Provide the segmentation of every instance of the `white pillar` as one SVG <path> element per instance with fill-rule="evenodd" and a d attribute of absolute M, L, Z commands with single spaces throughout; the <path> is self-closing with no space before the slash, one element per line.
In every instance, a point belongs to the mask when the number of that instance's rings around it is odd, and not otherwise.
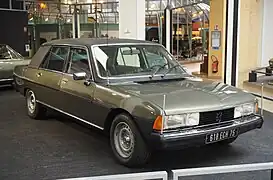
<path fill-rule="evenodd" d="M 119 38 L 145 40 L 145 31 L 146 33 L 145 26 L 145 0 L 119 0 Z"/>
<path fill-rule="evenodd" d="M 166 38 L 165 36 L 166 40 L 165 38 L 166 44 L 166 48 L 169 52 L 173 52 L 171 50 L 171 46 L 172 40 L 171 42 L 172 32 L 172 24 L 171 20 L 172 18 L 171 11 L 169 7 L 168 6 L 165 10 L 166 15 L 165 19 L 166 17 L 165 23 L 167 24 L 165 25 L 166 31 L 165 29 L 166 33 Z"/>
<path fill-rule="evenodd" d="M 272 9 L 273 5 L 273 1 L 271 0 L 264 0 L 263 8 L 261 11 L 263 14 L 262 19 L 263 17 L 262 30 L 262 40 L 261 44 L 262 44 L 260 51 L 261 51 L 261 61 L 260 66 L 263 67 L 270 65 L 268 61 L 272 58 L 273 58 L 272 44 L 273 40 L 273 33 L 272 35 L 273 29 L 273 17 L 272 19 L 273 13 Z"/>
<path fill-rule="evenodd" d="M 228 26 L 226 30 L 227 32 L 227 39 L 226 46 L 227 44 L 226 59 L 226 65 L 225 69 L 226 77 L 226 83 L 230 85 L 237 86 L 238 84 L 238 69 L 239 47 L 240 31 L 240 1 L 238 0 L 228 0 L 228 17 L 227 26 Z"/>
<path fill-rule="evenodd" d="M 80 18 L 79 14 L 75 12 L 72 17 L 72 30 L 73 38 L 80 38 L 80 30 L 81 32 L 80 27 Z"/>
<path fill-rule="evenodd" d="M 227 16 L 228 22 L 228 28 L 226 29 L 227 33 L 227 45 L 226 66 L 225 70 L 226 76 L 226 83 L 230 85 L 231 85 L 232 67 L 232 61 L 233 43 L 233 22 L 234 2 L 233 0 L 229 0 L 228 3 L 228 18 Z"/>

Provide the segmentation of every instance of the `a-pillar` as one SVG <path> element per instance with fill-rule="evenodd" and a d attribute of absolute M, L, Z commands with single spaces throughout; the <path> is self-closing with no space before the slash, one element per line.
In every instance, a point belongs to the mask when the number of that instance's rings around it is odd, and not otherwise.
<path fill-rule="evenodd" d="M 119 38 L 145 40 L 145 0 L 119 0 Z"/>

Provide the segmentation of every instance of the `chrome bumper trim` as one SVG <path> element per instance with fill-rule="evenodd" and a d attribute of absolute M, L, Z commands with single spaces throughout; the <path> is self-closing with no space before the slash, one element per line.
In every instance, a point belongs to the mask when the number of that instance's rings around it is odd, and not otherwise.
<path fill-rule="evenodd" d="M 242 126 L 253 123 L 262 119 L 262 117 L 258 116 L 254 116 L 252 117 L 247 117 L 249 118 L 242 120 L 244 121 L 240 121 L 240 119 L 236 120 L 234 120 L 233 124 L 220 127 L 211 127 L 207 129 L 202 129 L 198 128 L 187 130 L 183 130 L 172 132 L 164 132 L 162 135 L 163 138 L 167 138 L 182 137 L 196 136 L 204 134 L 212 133 L 213 132 L 222 131 L 228 129 L 230 129 Z"/>

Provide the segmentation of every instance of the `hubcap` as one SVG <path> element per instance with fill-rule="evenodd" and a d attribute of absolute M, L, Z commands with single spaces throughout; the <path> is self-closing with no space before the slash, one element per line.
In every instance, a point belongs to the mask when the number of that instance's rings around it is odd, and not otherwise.
<path fill-rule="evenodd" d="M 121 122 L 117 124 L 114 131 L 114 144 L 116 149 L 118 153 L 121 157 L 126 158 L 130 157 L 133 151 L 134 147 L 134 136 L 129 126 L 125 122 Z"/>
<path fill-rule="evenodd" d="M 27 104 L 28 110 L 31 114 L 32 113 L 35 111 L 36 105 L 36 100 L 35 95 L 33 91 L 28 91 L 27 98 Z"/>

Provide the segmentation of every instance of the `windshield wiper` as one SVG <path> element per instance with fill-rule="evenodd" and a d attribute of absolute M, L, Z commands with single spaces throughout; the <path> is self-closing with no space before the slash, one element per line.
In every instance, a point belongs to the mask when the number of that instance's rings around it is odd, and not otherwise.
<path fill-rule="evenodd" d="M 167 65 L 170 63 L 166 63 L 164 64 L 155 70 L 151 76 L 149 77 L 152 79 L 158 71 L 162 69 Z"/>
<path fill-rule="evenodd" d="M 180 67 L 180 64 L 176 64 L 176 65 L 168 69 L 161 77 L 164 78 L 166 75 L 167 74 L 173 70 L 175 68 Z"/>

